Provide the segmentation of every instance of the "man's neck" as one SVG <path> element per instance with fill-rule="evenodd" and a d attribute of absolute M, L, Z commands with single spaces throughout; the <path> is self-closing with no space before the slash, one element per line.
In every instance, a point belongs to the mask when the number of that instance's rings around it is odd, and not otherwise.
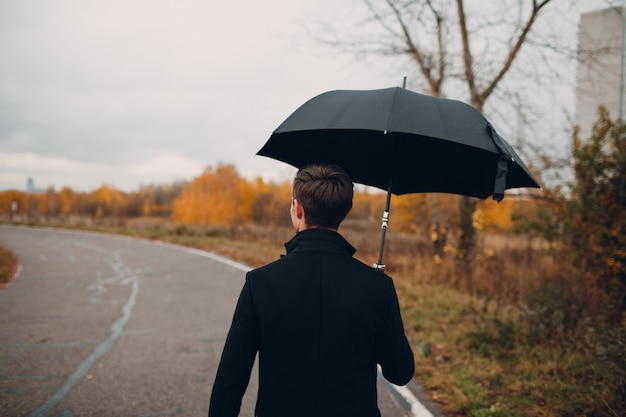
<path fill-rule="evenodd" d="M 317 226 L 312 226 L 304 225 L 304 227 L 300 227 L 299 230 L 296 231 L 299 232 L 306 230 L 317 229 L 328 230 L 336 232 L 339 230 L 337 228 L 333 228 Z"/>

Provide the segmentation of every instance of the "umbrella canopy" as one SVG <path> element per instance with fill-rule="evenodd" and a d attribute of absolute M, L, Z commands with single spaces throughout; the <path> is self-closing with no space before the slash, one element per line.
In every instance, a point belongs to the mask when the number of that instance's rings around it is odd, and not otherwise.
<path fill-rule="evenodd" d="M 510 145 L 500 137 L 488 120 L 477 110 L 463 102 L 424 95 L 397 87 L 377 90 L 337 90 L 324 93 L 306 102 L 285 120 L 274 132 L 258 154 L 280 160 L 297 167 L 313 162 L 334 163 L 344 168 L 355 182 L 376 187 L 398 195 L 417 192 L 444 192 L 485 198 L 492 194 L 498 201 L 503 197 L 505 189 L 520 187 L 539 187 L 538 183 Z"/>

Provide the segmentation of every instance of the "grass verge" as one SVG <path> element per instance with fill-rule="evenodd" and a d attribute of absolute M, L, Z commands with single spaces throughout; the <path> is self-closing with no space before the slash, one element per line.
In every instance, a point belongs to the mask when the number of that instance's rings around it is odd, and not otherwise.
<path fill-rule="evenodd" d="M 620 327 L 608 327 L 589 322 L 560 336 L 552 336 L 539 340 L 529 337 L 530 328 L 524 311 L 513 306 L 497 307 L 495 302 L 468 295 L 440 284 L 420 282 L 404 276 L 396 279 L 406 330 L 416 356 L 416 377 L 435 400 L 451 416 L 495 417 L 550 416 L 622 416 L 626 410 L 626 357 L 623 352 L 626 342 L 626 320 Z"/>
<path fill-rule="evenodd" d="M 18 261 L 14 254 L 6 248 L 0 247 L 0 289 L 4 288 L 13 278 L 17 267 Z"/>

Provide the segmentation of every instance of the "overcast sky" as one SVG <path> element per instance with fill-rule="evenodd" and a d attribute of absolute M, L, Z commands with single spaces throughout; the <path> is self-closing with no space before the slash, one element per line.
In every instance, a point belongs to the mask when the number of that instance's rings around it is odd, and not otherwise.
<path fill-rule="evenodd" d="M 293 173 L 293 168 L 255 154 L 282 120 L 307 99 L 327 90 L 383 88 L 400 85 L 405 68 L 391 67 L 388 62 L 362 64 L 347 56 L 335 55 L 306 36 L 304 26 L 312 21 L 339 18 L 350 12 L 336 0 L 278 0 L 250 1 L 178 0 L 174 1 L 136 0 L 0 0 L 0 189 L 25 189 L 27 178 L 33 179 L 37 188 L 69 186 L 80 191 L 92 191 L 104 183 L 126 191 L 138 190 L 139 185 L 189 179 L 199 175 L 206 166 L 232 162 L 244 177 L 286 178 Z"/>

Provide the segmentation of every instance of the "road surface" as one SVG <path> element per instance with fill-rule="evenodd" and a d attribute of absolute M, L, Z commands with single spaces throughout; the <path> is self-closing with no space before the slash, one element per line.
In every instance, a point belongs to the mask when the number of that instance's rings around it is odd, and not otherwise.
<path fill-rule="evenodd" d="M 0 416 L 12 417 L 133 416 L 141 417 L 206 415 L 211 387 L 237 298 L 245 276 L 246 266 L 206 252 L 168 244 L 114 235 L 23 227 L 0 226 L 0 245 L 12 250 L 20 259 L 21 266 L 16 280 L 0 293 Z M 412 390 L 395 388 L 381 381 L 379 385 L 379 404 L 384 417 L 409 416 L 429 417 L 433 415 L 414 398 Z M 253 416 L 257 385 L 255 371 L 243 401 L 241 416 Z"/>

